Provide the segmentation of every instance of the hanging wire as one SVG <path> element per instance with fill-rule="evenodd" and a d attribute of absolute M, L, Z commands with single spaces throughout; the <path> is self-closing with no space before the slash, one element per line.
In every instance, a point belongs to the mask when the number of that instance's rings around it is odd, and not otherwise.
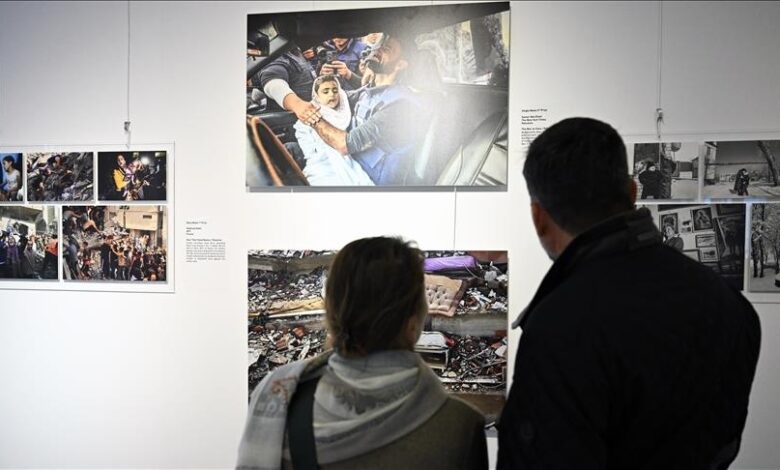
<path fill-rule="evenodd" d="M 662 104 L 662 99 L 663 65 L 663 34 L 664 30 L 663 19 L 663 2 L 662 0 L 658 2 L 658 33 L 657 56 L 657 104 L 655 116 L 656 133 L 659 142 L 661 141 L 662 137 L 661 127 L 664 122 L 664 114 Z"/>
<path fill-rule="evenodd" d="M 127 57 L 126 70 L 127 74 L 126 79 L 126 118 L 123 127 L 127 137 L 126 147 L 130 149 L 131 143 L 131 132 L 130 109 L 130 79 L 131 75 L 130 71 L 131 67 L 131 2 L 128 0 L 127 3 Z"/>

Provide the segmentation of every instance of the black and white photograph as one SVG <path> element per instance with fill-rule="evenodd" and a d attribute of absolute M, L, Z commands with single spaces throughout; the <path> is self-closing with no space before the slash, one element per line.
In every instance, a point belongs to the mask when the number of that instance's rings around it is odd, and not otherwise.
<path fill-rule="evenodd" d="M 507 255 L 505 251 L 441 252 L 426 251 L 424 264 L 426 289 L 428 300 L 428 318 L 415 349 L 434 371 L 448 391 L 481 410 L 490 426 L 500 414 L 505 398 L 507 360 L 509 356 L 507 339 L 508 287 Z M 335 256 L 335 251 L 258 250 L 248 252 L 248 358 L 249 394 L 268 372 L 281 365 L 315 356 L 326 350 L 324 286 L 327 281 L 328 269 Z"/>
<path fill-rule="evenodd" d="M 167 253 L 168 239 L 166 207 L 148 205 L 102 206 L 63 206 L 63 248 L 62 252 L 63 278 L 67 281 L 151 282 L 164 283 L 167 277 Z"/>
<path fill-rule="evenodd" d="M 25 154 L 28 201 L 44 201 L 48 202 L 65 201 L 94 201 L 94 155 L 91 151 L 82 153 L 31 153 Z"/>
<path fill-rule="evenodd" d="M 0 203 L 23 202 L 24 198 L 24 179 L 22 175 L 22 153 L 0 153 Z"/>
<path fill-rule="evenodd" d="M 750 263 L 748 287 L 750 292 L 771 292 L 780 293 L 780 204 L 766 203 L 758 203 L 751 206 L 751 230 L 749 263 Z"/>
<path fill-rule="evenodd" d="M 735 198 L 750 197 L 768 199 L 776 199 L 780 198 L 780 151 L 780 140 L 751 140 L 749 141 L 721 141 L 704 143 L 710 148 L 705 163 L 703 196 L 707 198 Z"/>
<path fill-rule="evenodd" d="M 104 201 L 145 201 L 166 202 L 167 170 L 167 156 L 165 151 L 129 151 L 127 152 L 99 152 L 97 172 L 98 176 L 99 200 Z"/>
<path fill-rule="evenodd" d="M 510 3 L 500 2 L 248 15 L 246 95 L 246 182 L 248 191 L 292 186 L 345 187 L 436 187 L 481 186 L 505 189 L 507 182 Z"/>
<path fill-rule="evenodd" d="M 57 280 L 59 242 L 58 238 L 59 228 L 56 208 L 52 206 L 31 205 L 0 206 L 0 282 L 11 279 L 30 280 Z"/>
<path fill-rule="evenodd" d="M 628 145 L 629 161 L 633 161 L 633 175 L 638 187 L 638 199 L 647 200 L 697 199 L 698 194 L 698 162 L 704 148 L 698 143 L 692 142 L 657 142 L 653 143 L 637 143 L 633 145 Z"/>
<path fill-rule="evenodd" d="M 664 244 L 706 265 L 722 276 L 733 287 L 740 290 L 744 289 L 746 206 L 742 204 L 722 204 L 708 205 L 699 204 L 695 205 L 647 205 L 651 212 L 662 234 Z M 694 230 L 690 232 L 677 230 L 686 226 L 694 225 Z M 697 216 L 701 222 L 696 221 Z"/>
<path fill-rule="evenodd" d="M 693 222 L 694 231 L 698 231 L 711 230 L 713 227 L 712 216 L 712 212 L 710 207 L 701 207 L 703 208 L 692 209 L 691 214 Z"/>
<path fill-rule="evenodd" d="M 701 235 L 696 235 L 696 248 L 712 247 L 716 245 L 715 234 L 703 234 Z"/>

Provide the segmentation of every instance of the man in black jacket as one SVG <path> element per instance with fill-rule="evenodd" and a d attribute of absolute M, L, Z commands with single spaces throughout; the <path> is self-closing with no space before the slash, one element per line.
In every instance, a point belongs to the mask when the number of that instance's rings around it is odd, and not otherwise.
<path fill-rule="evenodd" d="M 620 136 L 611 126 L 591 119 L 577 118 L 564 120 L 542 133 L 530 146 L 524 169 L 531 199 L 532 216 L 539 241 L 554 262 L 535 295 L 516 323 L 524 329 L 517 353 L 512 388 L 499 423 L 498 469 L 724 469 L 736 458 L 747 413 L 749 395 L 759 352 L 760 328 L 757 315 L 748 301 L 711 270 L 664 245 L 647 209 L 635 210 L 636 185 L 628 175 L 626 151 Z"/>

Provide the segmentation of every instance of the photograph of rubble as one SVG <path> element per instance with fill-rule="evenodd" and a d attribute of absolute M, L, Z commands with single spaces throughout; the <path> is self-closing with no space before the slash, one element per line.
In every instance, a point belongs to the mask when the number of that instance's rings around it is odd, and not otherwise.
<path fill-rule="evenodd" d="M 752 197 L 766 199 L 780 199 L 780 145 L 780 141 L 774 140 L 754 140 L 750 141 L 731 141 L 705 142 L 706 146 L 711 149 L 707 154 L 705 162 L 703 196 L 707 198 L 733 198 Z"/>
<path fill-rule="evenodd" d="M 89 152 L 81 153 L 31 153 L 25 154 L 27 172 L 26 177 L 27 181 L 28 201 L 92 201 L 94 197 L 94 183 L 93 164 L 94 154 Z"/>
<path fill-rule="evenodd" d="M 167 277 L 167 216 L 165 206 L 132 205 L 128 206 L 63 206 L 63 248 L 62 252 L 63 278 L 67 281 L 130 281 L 165 282 Z"/>
<path fill-rule="evenodd" d="M 744 289 L 746 206 L 742 204 L 716 204 L 710 205 L 695 204 L 691 205 L 647 205 L 653 215 L 654 220 L 662 234 L 664 244 L 702 263 L 721 275 L 733 287 L 740 290 Z"/>
<path fill-rule="evenodd" d="M 246 61 L 246 185 L 250 192 L 282 187 L 443 187 L 486 187 L 503 189 L 507 186 L 510 2 L 494 2 L 448 5 L 437 5 L 248 15 Z"/>
<path fill-rule="evenodd" d="M 56 208 L 52 206 L 31 205 L 23 206 L 0 206 L 0 281 L 11 279 L 36 280 L 58 280 L 57 272 L 59 245 L 58 235 L 59 231 Z"/>
<path fill-rule="evenodd" d="M 759 203 L 751 205 L 751 228 L 748 291 L 753 292 L 780 292 L 780 204 Z"/>
<path fill-rule="evenodd" d="M 0 203 L 23 202 L 24 196 L 24 180 L 22 176 L 22 153 L 0 153 Z"/>
<path fill-rule="evenodd" d="M 135 151 L 131 152 L 99 152 L 97 167 L 99 195 L 99 201 L 166 201 L 166 178 L 167 172 L 165 151 Z"/>
<path fill-rule="evenodd" d="M 503 251 L 435 252 L 428 251 L 425 255 L 426 286 L 429 302 L 429 312 L 422 335 L 415 348 L 435 372 L 449 392 L 469 402 L 483 412 L 490 428 L 495 422 L 505 402 L 508 351 L 507 334 L 508 287 L 507 253 Z M 281 365 L 315 356 L 326 350 L 326 333 L 324 323 L 324 289 L 328 268 L 335 256 L 336 251 L 286 251 L 261 250 L 248 252 L 248 358 L 249 394 L 269 371 Z"/>
<path fill-rule="evenodd" d="M 638 200 L 696 199 L 698 195 L 698 160 L 707 149 L 698 143 L 664 142 L 666 143 L 637 143 L 633 145 L 628 145 L 629 161 L 633 161 L 633 175 L 638 187 Z"/>

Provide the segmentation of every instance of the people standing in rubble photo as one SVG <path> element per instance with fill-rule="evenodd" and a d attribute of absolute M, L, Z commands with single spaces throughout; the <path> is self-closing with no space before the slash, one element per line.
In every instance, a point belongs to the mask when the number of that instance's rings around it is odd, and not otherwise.
<path fill-rule="evenodd" d="M 265 377 L 252 394 L 246 425 L 239 449 L 237 468 L 365 468 L 486 469 L 488 464 L 483 415 L 459 399 L 447 395 L 439 379 L 414 350 L 429 310 L 424 282 L 424 256 L 418 249 L 398 238 L 376 237 L 351 242 L 338 252 L 330 267 L 325 296 L 325 319 L 333 350 L 319 356 L 276 368 Z"/>

